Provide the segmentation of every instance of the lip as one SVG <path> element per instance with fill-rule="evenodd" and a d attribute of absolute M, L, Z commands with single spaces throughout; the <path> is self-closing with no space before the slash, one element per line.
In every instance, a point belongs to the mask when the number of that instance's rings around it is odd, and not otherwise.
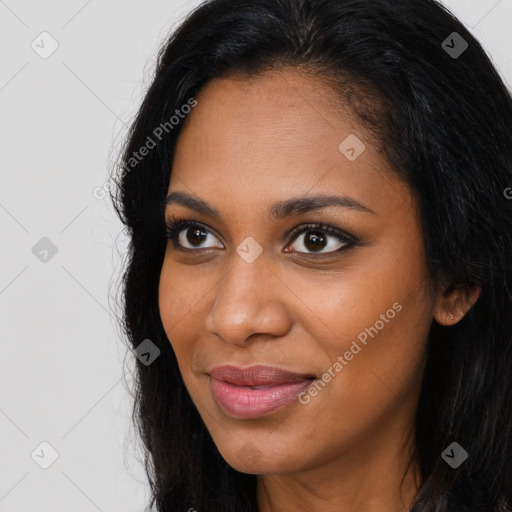
<path fill-rule="evenodd" d="M 267 386 L 301 382 L 309 379 L 313 379 L 315 375 L 303 373 L 303 374 L 292 372 L 276 367 L 264 365 L 258 365 L 242 368 L 232 365 L 226 365 L 213 368 L 208 374 L 215 379 L 240 386 Z"/>
<path fill-rule="evenodd" d="M 224 412 L 233 417 L 242 419 L 255 418 L 268 415 L 289 404 L 296 399 L 298 394 L 312 383 L 315 377 L 310 374 L 302 374 L 288 371 L 280 368 L 263 365 L 259 365 L 243 368 L 229 365 L 213 368 L 209 373 L 211 391 L 218 405 Z M 253 388 L 257 386 L 263 386 L 257 390 Z"/>

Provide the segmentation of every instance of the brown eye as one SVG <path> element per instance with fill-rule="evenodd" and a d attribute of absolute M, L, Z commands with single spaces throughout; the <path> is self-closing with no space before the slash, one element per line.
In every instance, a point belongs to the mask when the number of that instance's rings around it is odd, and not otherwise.
<path fill-rule="evenodd" d="M 212 245 L 201 245 L 208 242 L 208 238 L 212 238 L 218 240 L 207 228 L 199 224 L 185 221 L 172 224 L 167 226 L 167 237 L 173 242 L 175 246 L 179 246 L 185 249 L 198 249 L 216 247 L 223 248 L 222 244 L 220 243 Z"/>
<path fill-rule="evenodd" d="M 316 225 L 302 227 L 294 232 L 295 238 L 295 251 L 307 254 L 321 254 L 335 252 L 350 247 L 354 245 L 354 241 L 340 231 L 329 226 Z"/>

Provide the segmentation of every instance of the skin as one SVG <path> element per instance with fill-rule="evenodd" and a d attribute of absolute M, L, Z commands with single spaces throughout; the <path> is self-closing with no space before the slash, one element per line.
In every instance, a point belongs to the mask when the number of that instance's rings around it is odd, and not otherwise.
<path fill-rule="evenodd" d="M 409 187 L 397 180 L 350 111 L 332 103 L 333 93 L 324 83 L 296 69 L 282 69 L 250 80 L 233 74 L 210 82 L 196 98 L 198 103 L 186 119 L 176 147 L 168 193 L 179 191 L 208 202 L 221 213 L 218 219 L 173 202 L 164 211 L 168 223 L 177 215 L 204 225 L 211 232 L 192 246 L 185 227 L 179 240 L 190 250 L 179 250 L 169 239 L 160 278 L 159 301 L 162 323 L 175 352 L 185 385 L 223 458 L 238 471 L 258 474 L 258 505 L 261 512 L 315 511 L 386 512 L 407 511 L 417 494 L 421 480 L 414 461 L 399 487 L 412 451 L 414 420 L 426 355 L 426 339 L 433 319 L 447 326 L 460 320 L 478 296 L 478 291 L 466 296 L 445 286 L 430 292 L 419 217 Z M 396 303 L 403 307 L 361 349 L 306 405 L 296 400 L 279 411 L 258 419 L 237 419 L 221 411 L 210 390 L 208 371 L 215 366 L 266 364 L 301 373 L 313 373 L 318 380 L 348 350 L 361 332 L 372 326 Z M 371 209 L 373 213 L 336 205 L 275 220 L 268 212 L 273 202 L 313 195 L 349 196 Z M 309 231 L 287 238 L 286 231 L 297 226 L 318 221 L 358 237 L 356 246 L 337 251 L 344 244 L 324 231 L 325 245 L 306 245 Z M 355 161 L 348 160 L 337 147 L 350 134 L 355 134 L 367 147 Z M 251 236 L 263 250 L 250 264 L 235 251 Z"/>

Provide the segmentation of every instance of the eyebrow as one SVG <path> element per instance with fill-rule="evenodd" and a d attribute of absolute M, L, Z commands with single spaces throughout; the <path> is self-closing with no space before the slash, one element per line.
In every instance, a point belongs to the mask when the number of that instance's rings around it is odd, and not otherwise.
<path fill-rule="evenodd" d="M 305 213 L 329 207 L 337 206 L 368 213 L 376 214 L 375 212 L 358 201 L 347 196 L 319 195 L 315 196 L 308 196 L 288 199 L 274 203 L 270 208 L 270 215 L 277 220 L 299 213 Z M 219 211 L 206 201 L 191 196 L 183 192 L 176 191 L 167 196 L 164 203 L 164 207 L 173 204 L 178 204 L 202 214 L 215 218 L 220 218 L 221 215 Z"/>

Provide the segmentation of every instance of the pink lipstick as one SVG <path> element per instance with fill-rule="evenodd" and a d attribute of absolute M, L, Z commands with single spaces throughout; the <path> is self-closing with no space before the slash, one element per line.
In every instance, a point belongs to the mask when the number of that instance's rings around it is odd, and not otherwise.
<path fill-rule="evenodd" d="M 298 394 L 309 386 L 314 379 L 312 374 L 301 374 L 270 366 L 258 365 L 245 368 L 228 365 L 214 368 L 210 372 L 210 387 L 217 403 L 224 412 L 233 417 L 244 419 L 255 418 L 267 415 L 282 408 L 296 399 Z"/>

